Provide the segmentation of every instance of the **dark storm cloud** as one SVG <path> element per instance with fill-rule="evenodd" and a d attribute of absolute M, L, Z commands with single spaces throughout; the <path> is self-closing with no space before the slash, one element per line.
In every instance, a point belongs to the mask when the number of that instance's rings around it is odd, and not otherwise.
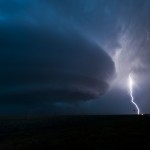
<path fill-rule="evenodd" d="M 113 62 L 106 52 L 104 52 L 101 48 L 78 33 L 78 31 L 74 31 L 73 29 L 65 30 L 65 35 L 61 32 L 57 31 L 57 28 L 51 28 L 45 29 L 42 27 L 35 28 L 32 26 L 24 26 L 17 22 L 15 23 L 6 24 L 6 26 L 2 21 L 0 28 L 1 51 L 0 52 L 1 71 L 0 78 L 1 78 L 0 85 L 0 89 L 1 102 L 29 104 L 47 101 L 55 102 L 56 101 L 64 101 L 73 102 L 82 100 L 86 100 L 97 97 L 105 93 L 108 88 L 109 82 L 113 76 L 115 71 Z M 51 30 L 55 29 L 56 31 Z"/>

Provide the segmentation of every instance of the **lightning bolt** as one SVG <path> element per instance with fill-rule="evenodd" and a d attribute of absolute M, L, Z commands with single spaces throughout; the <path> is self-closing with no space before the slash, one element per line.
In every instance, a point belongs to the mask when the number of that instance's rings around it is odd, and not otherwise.
<path fill-rule="evenodd" d="M 131 74 L 129 74 L 128 79 L 129 86 L 130 98 L 131 96 L 131 101 L 136 108 L 137 110 L 137 114 L 139 115 L 140 114 L 140 110 L 138 106 L 134 101 L 133 90 L 133 80 L 131 76 Z"/>

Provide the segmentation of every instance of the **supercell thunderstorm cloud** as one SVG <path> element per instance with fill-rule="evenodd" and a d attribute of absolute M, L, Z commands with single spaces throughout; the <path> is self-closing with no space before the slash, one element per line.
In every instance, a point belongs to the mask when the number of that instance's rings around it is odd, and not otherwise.
<path fill-rule="evenodd" d="M 133 114 L 135 108 L 130 102 L 130 95 L 128 92 L 128 78 L 131 71 L 135 82 L 134 89 L 134 100 L 138 105 L 143 113 L 149 113 L 149 103 L 150 73 L 150 59 L 149 61 L 150 53 L 150 0 L 88 0 L 84 1 L 80 0 L 73 1 L 67 0 L 13 0 L 8 1 L 0 0 L 0 67 L 1 71 L 0 76 L 0 113 L 32 113 L 39 114 L 43 113 L 52 114 Z"/>
<path fill-rule="evenodd" d="M 51 31 L 44 33 L 44 31 L 37 30 L 25 28 L 18 29 L 19 27 L 14 28 L 9 26 L 14 33 L 10 32 L 6 35 L 3 34 L 10 29 L 0 27 L 3 36 L 0 40 L 4 40 L 1 45 L 5 52 L 1 53 L 1 62 L 6 67 L 2 69 L 1 78 L 3 79 L 1 82 L 1 99 L 7 102 L 7 100 L 11 101 L 13 99 L 18 102 L 34 100 L 36 101 L 40 100 L 44 101 L 45 99 L 49 101 L 66 101 L 70 102 L 73 100 L 77 101 L 80 100 L 86 100 L 96 98 L 105 93 L 108 88 L 108 83 L 114 73 L 114 66 L 113 62 L 106 52 L 104 52 L 101 48 L 94 44 L 89 42 L 82 37 L 78 35 L 73 34 L 62 36 L 55 32 Z M 10 51 L 14 51 L 11 55 L 7 55 L 12 52 Z"/>

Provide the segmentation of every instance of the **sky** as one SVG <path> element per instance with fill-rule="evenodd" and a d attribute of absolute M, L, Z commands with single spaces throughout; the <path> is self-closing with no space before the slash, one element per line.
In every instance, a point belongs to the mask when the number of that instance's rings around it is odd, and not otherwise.
<path fill-rule="evenodd" d="M 71 0 L 7 0 L 0 0 L 0 67 L 1 71 L 0 76 L 0 114 L 34 115 L 48 114 L 52 115 L 63 114 L 86 114 L 90 115 L 101 114 L 136 114 L 136 107 L 131 103 L 128 82 L 129 73 L 132 77 L 133 81 L 133 92 L 134 100 L 139 107 L 142 113 L 150 113 L 150 94 L 149 90 L 150 86 L 150 50 L 150 0 Z"/>

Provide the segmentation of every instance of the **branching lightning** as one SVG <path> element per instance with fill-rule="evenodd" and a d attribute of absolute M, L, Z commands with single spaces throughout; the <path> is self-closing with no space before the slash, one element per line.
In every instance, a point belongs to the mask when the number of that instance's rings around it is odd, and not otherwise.
<path fill-rule="evenodd" d="M 131 76 L 131 75 L 130 73 L 128 79 L 129 89 L 131 100 L 132 104 L 133 103 L 137 110 L 137 111 L 138 116 L 140 114 L 140 110 L 138 106 L 134 101 L 133 90 L 133 80 Z"/>

